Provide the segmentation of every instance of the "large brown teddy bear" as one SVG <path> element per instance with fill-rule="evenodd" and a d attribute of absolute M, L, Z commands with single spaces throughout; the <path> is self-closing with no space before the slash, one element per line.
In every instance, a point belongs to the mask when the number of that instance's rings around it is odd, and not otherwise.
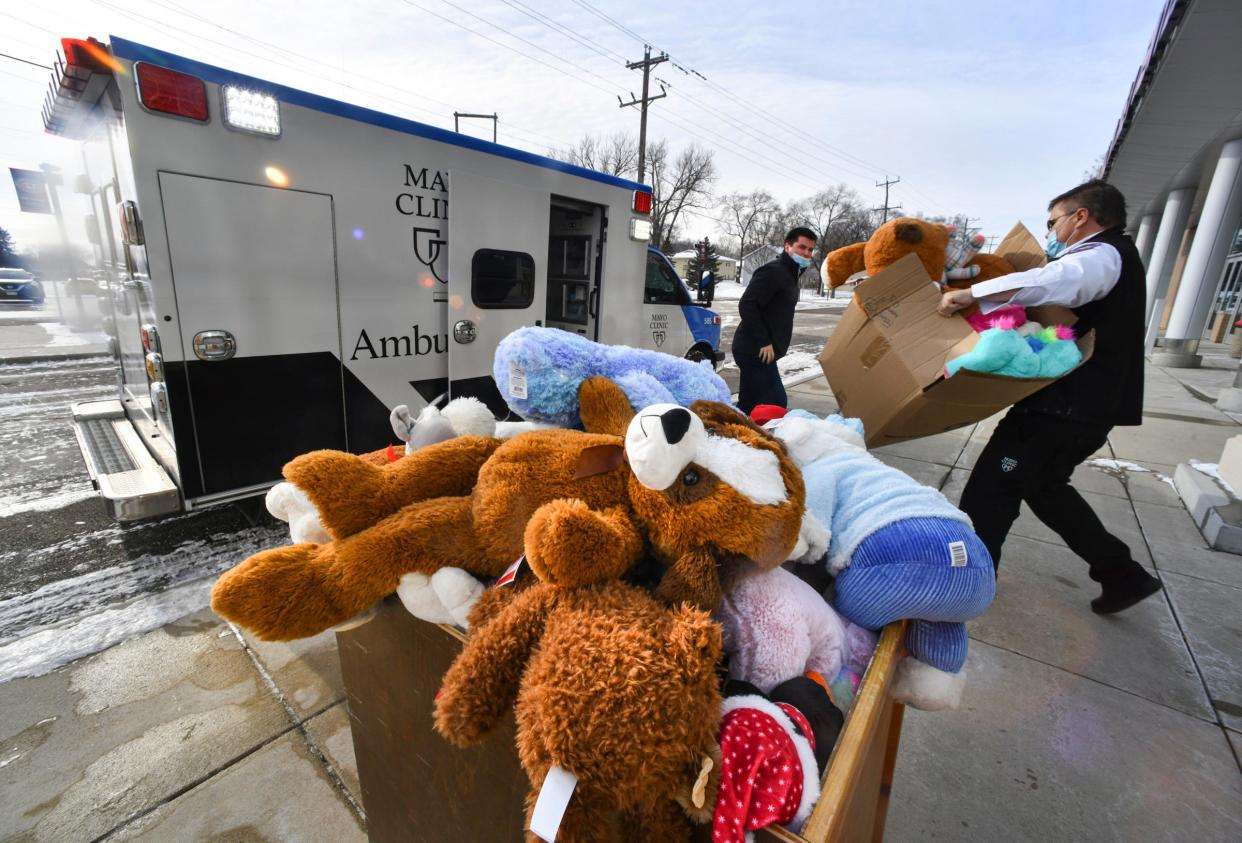
<path fill-rule="evenodd" d="M 459 567 L 477 575 L 497 576 L 524 552 L 539 579 L 566 586 L 616 579 L 648 553 L 667 568 L 657 592 L 667 602 L 688 601 L 710 611 L 720 602 L 719 564 L 742 556 L 767 569 L 782 563 L 797 544 L 805 507 L 805 491 L 800 473 L 779 442 L 727 405 L 704 401 L 656 414 L 634 411 L 619 388 L 605 378 L 592 378 L 583 384 L 579 398 L 587 431 L 535 430 L 504 442 L 486 437 L 460 437 L 427 447 L 390 464 L 377 466 L 342 452 L 318 451 L 297 458 L 285 467 L 285 477 L 307 494 L 334 540 L 325 544 L 300 544 L 261 551 L 224 574 L 213 588 L 212 608 L 267 641 L 308 637 L 353 618 L 395 590 L 403 574 Z"/>
<path fill-rule="evenodd" d="M 917 255 L 931 279 L 938 281 L 945 275 L 946 257 L 952 233 L 948 227 L 916 218 L 900 217 L 889 221 L 879 227 L 868 241 L 851 245 L 832 251 L 825 257 L 823 268 L 829 287 L 834 289 L 844 283 L 852 275 L 865 269 L 868 276 L 873 276 L 911 252 Z M 948 287 L 961 288 L 1014 272 L 1014 267 L 1004 258 L 986 253 L 979 253 L 965 263 L 966 267 L 979 266 L 979 273 L 968 279 L 948 279 Z"/>
<path fill-rule="evenodd" d="M 515 710 L 518 755 L 532 785 L 527 801 L 527 827 L 538 792 L 553 765 L 575 774 L 577 783 L 556 838 L 561 843 L 612 841 L 688 841 L 691 818 L 701 824 L 711 820 L 721 765 L 716 737 L 721 707 L 715 667 L 721 653 L 721 631 L 704 611 L 685 605 L 668 608 L 640 589 L 617 581 L 573 589 L 537 583 L 503 603 L 492 603 L 489 620 L 481 602 L 471 617 L 471 634 L 464 649 L 445 676 L 436 703 L 436 729 L 456 745 L 471 746 L 491 731 L 511 708 Z"/>

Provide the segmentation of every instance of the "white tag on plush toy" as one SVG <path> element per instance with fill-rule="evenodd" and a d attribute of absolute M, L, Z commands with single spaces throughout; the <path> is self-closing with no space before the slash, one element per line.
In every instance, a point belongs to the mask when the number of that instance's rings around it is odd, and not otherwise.
<path fill-rule="evenodd" d="M 527 399 L 527 383 L 524 371 L 519 364 L 514 361 L 510 361 L 509 366 L 509 392 L 514 398 Z"/>
<path fill-rule="evenodd" d="M 541 788 L 531 817 L 530 830 L 542 839 L 550 843 L 555 840 L 566 809 L 577 783 L 576 775 L 558 766 L 553 766 L 548 771 Z"/>
<path fill-rule="evenodd" d="M 968 561 L 968 553 L 964 542 L 958 541 L 947 544 L 950 555 L 952 567 L 963 567 L 967 565 Z"/>

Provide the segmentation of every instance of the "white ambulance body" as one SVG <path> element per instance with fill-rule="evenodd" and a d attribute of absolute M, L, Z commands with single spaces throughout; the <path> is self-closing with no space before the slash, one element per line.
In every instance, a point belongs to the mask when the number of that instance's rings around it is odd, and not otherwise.
<path fill-rule="evenodd" d="M 108 277 L 114 342 L 120 368 L 119 399 L 75 405 L 75 425 L 89 470 L 115 518 L 134 519 L 255 495 L 279 479 L 284 462 L 318 447 L 364 452 L 394 441 L 387 414 L 398 403 L 417 410 L 441 394 L 479 396 L 502 418 L 508 412 L 490 376 L 497 341 L 517 327 L 542 323 L 599 340 L 718 360 L 719 318 L 690 304 L 682 285 L 670 291 L 662 255 L 648 254 L 650 189 L 637 183 L 267 82 L 114 38 L 109 45 L 67 39 L 43 116 L 49 132 L 83 140 L 84 171 L 75 184 L 91 198 L 97 270 Z"/>

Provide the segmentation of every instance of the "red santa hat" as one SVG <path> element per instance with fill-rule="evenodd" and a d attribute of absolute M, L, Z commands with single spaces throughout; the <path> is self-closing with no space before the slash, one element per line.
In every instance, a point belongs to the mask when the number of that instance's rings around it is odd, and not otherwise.
<path fill-rule="evenodd" d="M 727 697 L 723 702 L 720 735 L 722 767 L 712 829 L 712 843 L 741 843 L 752 838 L 749 832 L 774 824 L 788 825 L 796 832 L 808 818 L 820 792 L 820 776 L 814 753 L 814 738 L 809 722 L 796 708 L 785 703 L 775 703 L 756 695 Z"/>

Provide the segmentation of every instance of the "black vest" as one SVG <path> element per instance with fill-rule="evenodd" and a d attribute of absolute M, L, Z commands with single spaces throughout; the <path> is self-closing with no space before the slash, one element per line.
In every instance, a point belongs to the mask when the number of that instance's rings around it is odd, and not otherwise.
<path fill-rule="evenodd" d="M 1094 354 L 1090 360 L 1068 375 L 1020 402 L 1017 406 L 1030 411 L 1059 416 L 1086 423 L 1106 425 L 1140 425 L 1142 421 L 1144 370 L 1146 272 L 1134 243 L 1120 226 L 1099 233 L 1091 240 L 1113 246 L 1122 258 L 1119 281 L 1106 296 L 1073 309 L 1079 320 L 1074 327 L 1078 337 L 1095 330 Z"/>

